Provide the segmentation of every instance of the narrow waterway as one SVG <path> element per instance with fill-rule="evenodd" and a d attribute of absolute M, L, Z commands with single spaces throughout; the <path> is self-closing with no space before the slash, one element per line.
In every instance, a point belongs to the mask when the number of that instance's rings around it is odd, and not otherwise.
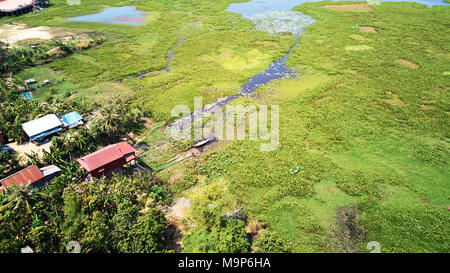
<path fill-rule="evenodd" d="M 186 40 L 185 39 L 183 40 L 174 46 L 174 48 L 170 51 L 168 61 L 168 63 L 166 67 L 160 70 L 161 71 L 171 72 L 170 68 L 169 67 L 174 57 L 174 53 L 175 49 L 183 44 Z M 119 82 L 122 82 L 130 79 L 137 78 L 137 79 L 142 78 L 151 73 L 155 72 L 157 71 L 147 71 L 149 72 L 145 72 L 136 76 L 131 77 L 120 80 Z M 152 77 L 156 77 L 160 75 L 160 73 L 157 73 L 157 74 L 150 76 Z"/>
<path fill-rule="evenodd" d="M 190 115 L 184 117 L 169 125 L 169 129 L 170 128 L 176 129 L 172 132 L 176 135 L 176 131 L 186 128 L 196 119 L 203 117 L 203 116 L 215 113 L 219 108 L 224 106 L 232 101 L 237 98 L 251 94 L 262 85 L 266 84 L 275 79 L 295 75 L 295 73 L 287 67 L 285 61 L 290 56 L 294 49 L 300 42 L 297 36 L 296 42 L 291 48 L 287 54 L 283 56 L 280 60 L 270 65 L 268 69 L 263 72 L 252 77 L 249 81 L 242 85 L 242 89 L 238 94 L 228 97 L 221 98 L 212 103 L 207 105 L 202 109 L 195 112 Z"/>
<path fill-rule="evenodd" d="M 267 13 L 259 14 L 254 17 L 248 17 L 244 8 L 240 13 L 245 17 L 253 21 L 257 30 L 262 30 L 275 35 L 284 34 L 292 35 L 296 38 L 296 42 L 282 58 L 272 64 L 264 71 L 254 76 L 241 86 L 240 92 L 235 95 L 228 97 L 220 98 L 214 102 L 205 106 L 204 108 L 184 117 L 169 125 L 169 134 L 177 134 L 177 131 L 189 127 L 194 120 L 216 112 L 219 108 L 224 106 L 237 98 L 251 94 L 260 87 L 276 79 L 293 76 L 297 74 L 286 66 L 286 60 L 292 53 L 294 49 L 299 43 L 299 36 L 304 32 L 303 28 L 315 22 L 311 17 L 302 13 L 293 11 L 283 12 L 269 10 Z"/>
<path fill-rule="evenodd" d="M 165 69 L 164 67 L 161 71 L 171 72 L 170 68 L 169 67 L 174 57 L 174 52 L 176 48 L 182 45 L 185 41 L 186 40 L 183 40 L 177 44 L 171 51 L 169 55 L 168 63 Z M 141 78 L 146 75 L 153 72 L 154 71 L 149 71 L 151 72 L 146 72 L 135 77 L 136 78 Z M 157 74 L 155 75 L 152 76 L 155 77 L 159 75 L 160 74 Z"/>
<path fill-rule="evenodd" d="M 229 97 L 221 98 L 188 116 L 186 116 L 169 125 L 168 131 L 176 134 L 178 130 L 188 127 L 194 120 L 206 115 L 214 113 L 218 108 L 223 106 L 240 97 L 251 94 L 262 85 L 266 84 L 273 80 L 289 76 L 292 74 L 285 62 L 299 43 L 299 36 L 304 32 L 303 28 L 315 22 L 311 17 L 300 12 L 292 11 L 294 7 L 306 2 L 318 2 L 323 0 L 252 0 L 248 2 L 238 3 L 233 3 L 226 9 L 227 11 L 237 13 L 254 22 L 257 30 L 262 30 L 275 35 L 280 34 L 290 34 L 296 37 L 297 41 L 285 56 L 276 62 L 270 65 L 268 69 L 261 73 L 252 77 L 249 81 L 242 85 L 242 89 L 238 94 Z M 431 8 L 436 5 L 450 5 L 442 0 L 414 0 L 413 2 L 424 4 Z M 402 0 L 383 0 L 380 2 L 402 2 Z M 234 25 L 232 29 L 236 29 Z"/>

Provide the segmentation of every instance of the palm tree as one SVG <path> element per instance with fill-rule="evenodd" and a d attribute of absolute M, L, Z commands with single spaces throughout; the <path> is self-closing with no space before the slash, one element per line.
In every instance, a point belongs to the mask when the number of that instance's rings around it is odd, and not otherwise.
<path fill-rule="evenodd" d="M 19 210 L 24 209 L 27 214 L 32 214 L 32 208 L 31 203 L 34 193 L 44 198 L 49 198 L 45 193 L 35 192 L 30 188 L 29 184 L 25 185 L 22 184 L 18 186 L 17 185 L 13 185 L 7 188 L 3 191 L 6 196 L 6 203 L 0 207 L 0 211 L 2 211 L 9 208 L 13 208 L 14 212 Z"/>

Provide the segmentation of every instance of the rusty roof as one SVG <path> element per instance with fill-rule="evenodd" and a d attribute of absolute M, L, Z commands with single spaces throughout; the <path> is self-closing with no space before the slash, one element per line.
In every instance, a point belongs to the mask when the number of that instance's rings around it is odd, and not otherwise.
<path fill-rule="evenodd" d="M 42 173 L 39 168 L 35 165 L 33 165 L 13 174 L 6 178 L 2 180 L 0 180 L 0 182 L 4 188 L 6 188 L 14 184 L 18 186 L 21 185 L 31 184 L 38 181 L 44 177 Z"/>
<path fill-rule="evenodd" d="M 90 172 L 97 169 L 107 165 L 119 159 L 124 158 L 125 162 L 129 162 L 135 158 L 135 150 L 132 146 L 125 142 L 121 142 L 116 144 L 110 145 L 93 153 L 76 160 L 87 172 Z"/>

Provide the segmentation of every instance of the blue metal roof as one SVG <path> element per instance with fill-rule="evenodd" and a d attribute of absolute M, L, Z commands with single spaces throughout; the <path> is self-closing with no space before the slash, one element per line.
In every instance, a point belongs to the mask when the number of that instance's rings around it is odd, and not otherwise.
<path fill-rule="evenodd" d="M 61 121 L 63 122 L 64 126 L 71 126 L 78 123 L 84 119 L 75 111 L 70 113 L 69 113 L 60 117 Z"/>
<path fill-rule="evenodd" d="M 60 128 L 55 128 L 41 133 L 37 135 L 30 137 L 30 140 L 33 141 L 40 141 L 44 139 L 46 137 L 57 132 L 62 131 L 62 129 Z"/>
<path fill-rule="evenodd" d="M 12 152 L 13 151 L 11 147 L 7 145 L 4 145 L 0 147 L 0 151 L 5 151 Z"/>

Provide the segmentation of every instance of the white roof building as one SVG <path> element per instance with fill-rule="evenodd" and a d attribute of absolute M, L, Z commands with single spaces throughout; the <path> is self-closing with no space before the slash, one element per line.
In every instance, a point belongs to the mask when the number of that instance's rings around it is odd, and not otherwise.
<path fill-rule="evenodd" d="M 32 140 L 38 140 L 58 131 L 62 130 L 63 125 L 61 121 L 57 116 L 53 114 L 49 114 L 40 118 L 22 124 L 22 127 L 25 132 L 30 138 Z"/>
<path fill-rule="evenodd" d="M 47 167 L 40 168 L 40 170 L 44 176 L 45 177 L 56 174 L 57 173 L 61 172 L 61 169 L 59 168 L 55 165 L 51 165 L 49 166 L 45 166 Z"/>

